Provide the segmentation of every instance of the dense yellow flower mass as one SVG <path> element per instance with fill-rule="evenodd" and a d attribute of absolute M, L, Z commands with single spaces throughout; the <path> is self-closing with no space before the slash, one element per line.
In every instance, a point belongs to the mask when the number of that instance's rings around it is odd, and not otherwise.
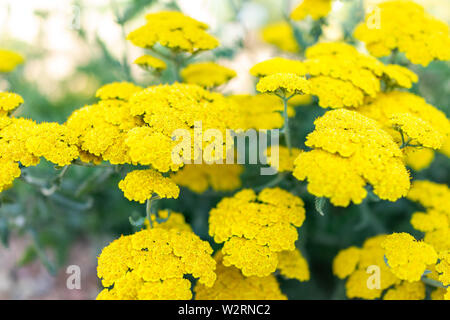
<path fill-rule="evenodd" d="M 306 281 L 310 279 L 310 273 L 307 261 L 302 255 L 299 250 L 294 250 L 292 251 L 283 251 L 278 254 L 278 261 L 277 270 L 279 270 L 281 275 L 287 278 L 292 279 L 296 279 L 300 281 Z"/>
<path fill-rule="evenodd" d="M 270 129 L 281 128 L 285 122 L 281 113 L 283 110 L 283 102 L 277 97 L 270 94 L 261 94 L 253 95 L 242 94 L 238 95 L 231 95 L 227 97 L 239 107 L 239 116 L 241 119 L 241 125 L 239 128 L 244 130 L 251 129 L 255 129 L 268 130 Z M 289 117 L 295 116 L 295 110 L 290 106 L 288 106 L 287 113 Z"/>
<path fill-rule="evenodd" d="M 333 273 L 341 279 L 348 278 L 346 282 L 346 294 L 348 298 L 354 298 L 373 299 L 380 298 L 385 290 L 393 285 L 400 284 L 401 280 L 396 276 L 392 272 L 386 264 L 384 260 L 384 250 L 381 246 L 387 235 L 379 235 L 368 239 L 363 244 L 362 248 L 352 247 L 340 251 L 333 261 Z M 379 288 L 371 288 L 368 284 L 373 271 L 367 268 L 373 266 L 379 267 Z"/>
<path fill-rule="evenodd" d="M 436 19 L 425 12 L 422 6 L 411 1 L 402 0 L 384 2 L 378 5 L 374 10 L 366 16 L 366 21 L 362 23 L 355 29 L 354 36 L 358 39 L 366 43 L 367 49 L 376 57 L 388 56 L 394 49 L 404 53 L 409 60 L 413 63 L 427 66 L 433 59 L 442 60 L 450 60 L 450 43 L 449 30 L 447 24 Z"/>
<path fill-rule="evenodd" d="M 13 71 L 16 67 L 24 62 L 24 60 L 23 56 L 13 51 L 4 49 L 0 49 L 0 72 L 9 72 Z"/>
<path fill-rule="evenodd" d="M 294 162 L 295 160 L 299 155 L 302 151 L 301 150 L 297 148 L 293 148 L 289 151 L 288 147 L 283 146 L 279 146 L 278 149 L 278 172 L 292 172 L 294 169 Z M 267 150 L 266 148 L 265 155 L 267 156 L 268 164 L 273 165 L 271 166 L 275 165 L 272 160 L 271 158 L 272 152 L 272 148 L 268 148 Z"/>
<path fill-rule="evenodd" d="M 159 71 L 165 70 L 167 67 L 166 63 L 162 60 L 158 58 L 154 57 L 150 55 L 143 55 L 135 60 L 134 63 L 147 70 L 152 69 Z"/>
<path fill-rule="evenodd" d="M 257 195 L 252 189 L 245 189 L 237 193 L 233 197 L 222 199 L 215 209 L 210 210 L 209 225 L 209 232 L 217 243 L 225 242 L 222 251 L 224 255 L 223 262 L 225 266 L 233 265 L 240 269 L 245 276 L 266 276 L 275 271 L 278 264 L 278 253 L 284 251 L 291 251 L 295 249 L 294 244 L 298 237 L 296 228 L 301 226 L 305 218 L 305 212 L 302 200 L 286 191 L 279 188 L 266 188 Z"/>
<path fill-rule="evenodd" d="M 191 53 L 196 53 L 203 50 L 209 50 L 218 46 L 218 41 L 212 36 L 207 33 L 208 26 L 203 23 L 184 15 L 180 12 L 170 11 L 160 11 L 162 12 L 152 13 L 146 16 L 147 24 L 133 31 L 128 35 L 127 39 L 131 41 L 134 45 L 144 48 L 151 48 L 158 44 L 176 51 L 185 51 Z"/>
<path fill-rule="evenodd" d="M 226 67 L 225 67 L 213 62 L 200 62 L 196 63 L 190 64 L 182 70 L 180 74 L 184 82 L 191 84 L 196 84 L 202 87 L 209 88 L 215 87 L 223 84 L 227 82 L 233 78 L 237 75 L 235 71 Z"/>
<path fill-rule="evenodd" d="M 278 57 L 276 57 L 261 62 L 254 65 L 250 70 L 250 74 L 257 77 L 263 77 L 279 73 L 292 73 L 297 75 L 302 76 L 306 75 L 307 71 L 306 67 L 302 61 L 295 60 Z"/>
<path fill-rule="evenodd" d="M 137 299 L 141 300 L 178 299 L 188 300 L 192 298 L 190 281 L 184 278 L 185 274 L 190 274 L 205 286 L 210 287 L 214 284 L 216 277 L 215 271 L 216 264 L 211 255 L 213 250 L 207 242 L 203 241 L 190 231 L 182 231 L 175 229 L 156 228 L 144 230 L 128 236 L 124 236 L 115 240 L 103 249 L 98 259 L 97 273 L 105 289 L 98 295 L 97 299 L 105 299 L 126 300 Z"/>
<path fill-rule="evenodd" d="M 185 216 L 181 213 L 175 212 L 167 210 L 159 210 L 156 215 L 151 215 L 151 225 L 148 219 L 145 219 L 144 224 L 148 229 L 155 228 L 161 228 L 169 230 L 172 229 L 176 229 L 182 231 L 192 231 L 191 227 L 185 220 Z"/>
<path fill-rule="evenodd" d="M 119 182 L 119 188 L 123 191 L 126 198 L 130 200 L 136 201 L 143 203 L 147 200 L 153 198 L 151 197 L 155 194 L 162 198 L 178 198 L 179 192 L 178 186 L 169 178 L 167 178 L 157 171 L 150 169 L 145 170 L 135 170 L 128 173 L 124 179 Z"/>
<path fill-rule="evenodd" d="M 399 278 L 410 282 L 419 281 L 424 273 L 428 265 L 434 264 L 437 259 L 437 254 L 433 247 L 421 241 L 417 241 L 410 235 L 406 233 L 395 233 L 386 237 L 385 241 L 382 244 L 383 249 L 385 249 L 385 255 L 388 264 L 394 274 Z"/>
<path fill-rule="evenodd" d="M 209 288 L 202 284 L 197 284 L 194 289 L 196 300 L 286 300 L 287 298 L 281 291 L 278 283 L 274 275 L 270 275 L 263 277 L 254 276 L 248 277 L 243 276 L 240 270 L 233 266 L 225 266 L 223 263 L 223 255 L 220 251 L 214 256 L 218 266 L 216 269 L 217 279 L 213 286 Z"/>
<path fill-rule="evenodd" d="M 280 49 L 284 51 L 295 53 L 300 50 L 299 46 L 295 38 L 294 32 L 292 28 L 288 22 L 283 21 L 281 22 L 273 23 L 268 25 L 264 27 L 261 33 L 263 40 L 268 43 L 276 46 Z"/>
<path fill-rule="evenodd" d="M 23 98 L 20 96 L 14 93 L 6 92 L 0 92 L 0 116 L 5 116 L 12 111 L 24 103 Z"/>
<path fill-rule="evenodd" d="M 368 183 L 372 185 L 375 193 L 382 199 L 394 201 L 401 197 L 406 195 L 410 185 L 408 173 L 403 163 L 401 151 L 392 139 L 389 134 L 385 132 L 377 122 L 356 112 L 343 109 L 329 111 L 315 121 L 315 130 L 307 136 L 306 145 L 314 149 L 310 151 L 301 153 L 295 161 L 294 176 L 300 180 L 308 179 L 308 191 L 318 197 L 327 197 L 336 206 L 348 206 L 350 202 L 359 203 L 366 197 L 367 193 L 364 187 Z"/>
<path fill-rule="evenodd" d="M 270 75 L 266 76 L 260 79 L 256 86 L 257 90 L 262 93 L 276 93 L 280 92 L 286 96 L 290 96 L 296 94 L 309 94 L 311 90 L 310 84 L 306 78 L 297 75 L 293 73 L 277 73 Z"/>
<path fill-rule="evenodd" d="M 184 168 L 177 172 L 171 175 L 171 178 L 177 185 L 189 188 L 191 190 L 197 193 L 203 193 L 210 188 L 216 191 L 231 191 L 237 189 L 241 186 L 241 181 L 240 176 L 244 169 L 242 165 L 236 164 L 193 164 L 184 166 Z"/>
<path fill-rule="evenodd" d="M 426 148 L 405 148 L 404 152 L 405 154 L 405 161 L 408 166 L 415 171 L 419 171 L 424 169 L 428 167 L 434 159 L 435 154 L 433 150 Z"/>
<path fill-rule="evenodd" d="M 413 282 L 403 281 L 402 283 L 394 285 L 394 287 L 388 290 L 383 297 L 383 300 L 423 300 L 426 295 L 425 284 L 419 281 Z"/>
<path fill-rule="evenodd" d="M 303 20 L 309 15 L 312 19 L 317 20 L 324 17 L 328 15 L 331 10 L 331 6 L 332 0 L 304 0 L 291 12 L 290 17 L 294 20 Z"/>

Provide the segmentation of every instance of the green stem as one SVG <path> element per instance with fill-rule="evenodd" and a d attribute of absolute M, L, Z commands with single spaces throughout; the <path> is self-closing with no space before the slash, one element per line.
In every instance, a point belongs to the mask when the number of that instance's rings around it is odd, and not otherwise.
<path fill-rule="evenodd" d="M 152 215 L 151 210 L 152 198 L 151 198 L 147 200 L 146 205 L 146 215 L 149 222 L 150 228 L 153 228 L 153 222 L 151 218 Z"/>
<path fill-rule="evenodd" d="M 292 149 L 289 125 L 288 110 L 288 103 L 287 103 L 289 98 L 286 98 L 285 96 L 283 97 L 282 97 L 284 108 L 283 114 L 284 116 L 284 134 L 286 142 L 287 148 L 288 146 L 289 153 L 291 156 L 291 149 Z"/>
<path fill-rule="evenodd" d="M 438 288 L 446 288 L 449 286 L 445 286 L 440 282 L 436 280 L 429 278 L 425 277 L 427 276 L 422 276 L 421 281 L 430 286 L 431 286 Z"/>

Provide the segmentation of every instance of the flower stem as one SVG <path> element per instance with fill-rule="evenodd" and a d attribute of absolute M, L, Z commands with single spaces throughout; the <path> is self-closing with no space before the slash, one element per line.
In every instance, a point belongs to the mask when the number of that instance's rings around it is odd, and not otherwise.
<path fill-rule="evenodd" d="M 146 215 L 149 222 L 150 228 L 153 228 L 153 223 L 151 217 L 152 214 L 151 211 L 152 198 L 151 198 L 147 200 L 146 205 Z"/>
<path fill-rule="evenodd" d="M 288 103 L 287 103 L 289 98 L 287 98 L 284 96 L 282 97 L 284 108 L 283 114 L 284 116 L 284 134 L 286 142 L 289 152 L 290 155 L 291 153 L 291 147 L 292 149 L 291 141 L 289 124 L 288 111 Z"/>

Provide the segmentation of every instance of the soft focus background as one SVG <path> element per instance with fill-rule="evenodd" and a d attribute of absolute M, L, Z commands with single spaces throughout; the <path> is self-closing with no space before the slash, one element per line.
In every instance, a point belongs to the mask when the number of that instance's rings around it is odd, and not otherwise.
<path fill-rule="evenodd" d="M 17 70 L 0 78 L 0 90 L 10 90 L 23 96 L 26 102 L 15 115 L 33 118 L 38 121 L 54 121 L 63 122 L 72 111 L 95 101 L 95 91 L 102 85 L 113 81 L 130 80 L 144 86 L 152 83 L 147 74 L 132 63 L 143 51 L 124 40 L 127 33 L 144 23 L 145 13 L 164 9 L 178 9 L 198 20 L 208 23 L 212 33 L 220 39 L 222 45 L 212 53 L 223 64 L 237 71 L 239 75 L 222 90 L 226 93 L 254 93 L 254 82 L 248 74 L 249 68 L 256 63 L 280 54 L 274 47 L 264 43 L 259 32 L 267 23 L 280 21 L 300 0 L 181 0 L 177 1 L 151 0 L 0 0 L 0 47 L 17 51 L 26 57 L 26 62 Z M 133 232 L 128 218 L 141 215 L 144 208 L 125 200 L 117 186 L 119 177 L 108 168 L 72 168 L 62 190 L 72 190 L 72 194 L 62 195 L 42 199 L 30 187 L 17 182 L 14 194 L 8 193 L 0 212 L 0 299 L 92 299 L 97 295 L 96 256 L 105 245 L 122 233 Z M 356 243 L 382 230 L 363 225 L 358 231 L 351 227 L 361 220 L 359 212 L 350 208 L 333 210 L 332 214 L 322 218 L 315 215 L 307 219 L 301 233 L 302 248 L 306 248 L 306 255 L 314 272 L 311 281 L 300 284 L 294 280 L 282 282 L 282 288 L 290 298 L 342 298 L 342 289 L 331 275 L 331 260 L 339 248 Z M 450 69 L 448 63 L 434 61 L 425 69 L 414 65 L 421 78 L 417 90 L 426 100 L 444 111 L 450 116 Z M 328 25 L 324 28 L 323 40 L 342 40 L 346 28 L 351 28 L 363 17 L 364 11 L 360 0 L 343 0 L 334 2 Z M 209 194 L 200 196 L 184 190 L 174 209 L 184 212 L 199 236 L 207 236 L 207 213 L 223 195 Z M 378 218 L 386 220 L 393 231 L 408 228 L 404 217 L 413 211 L 407 201 L 399 201 L 386 208 L 381 202 Z M 427 11 L 443 21 L 450 22 L 450 1 L 434 0 L 419 0 Z M 438 157 L 426 172 L 438 181 L 449 182 L 448 160 Z M 67 290 L 66 285 L 66 267 L 73 264 L 81 266 L 82 290 Z M 54 175 L 53 167 L 44 163 L 34 171 L 36 176 L 45 178 Z M 304 134 L 312 130 L 313 113 L 298 122 L 305 125 Z M 366 0 L 364 4 L 367 10 L 378 1 Z M 372 221 L 371 226 L 377 226 L 376 221 Z M 307 20 L 300 23 L 312 23 Z"/>

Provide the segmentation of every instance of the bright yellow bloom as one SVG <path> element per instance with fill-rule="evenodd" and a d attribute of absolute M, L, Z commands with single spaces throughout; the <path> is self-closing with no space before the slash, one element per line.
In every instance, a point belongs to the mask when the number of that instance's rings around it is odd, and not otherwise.
<path fill-rule="evenodd" d="M 426 148 L 408 148 L 404 151 L 405 155 L 405 163 L 411 168 L 416 171 L 422 170 L 426 168 L 431 164 L 434 159 L 435 154 L 433 150 Z"/>
<path fill-rule="evenodd" d="M 299 250 L 294 250 L 292 251 L 283 251 L 278 254 L 278 263 L 277 268 L 280 272 L 280 274 L 290 279 L 296 279 L 300 281 L 306 281 L 310 279 L 310 274 L 308 264 L 305 258 L 304 258 Z"/>
<path fill-rule="evenodd" d="M 300 50 L 299 46 L 295 38 L 294 32 L 292 28 L 288 22 L 283 21 L 281 22 L 273 23 L 268 25 L 264 27 L 261 33 L 263 40 L 268 43 L 276 46 L 284 51 L 295 53 Z"/>
<path fill-rule="evenodd" d="M 277 73 L 261 78 L 256 86 L 257 90 L 262 93 L 273 93 L 282 92 L 286 96 L 290 96 L 296 94 L 309 94 L 311 89 L 309 82 L 306 78 L 297 75 L 293 73 Z"/>
<path fill-rule="evenodd" d="M 0 92 L 0 116 L 4 116 L 21 105 L 24 102 L 22 97 L 14 93 L 4 92 Z"/>
<path fill-rule="evenodd" d="M 389 86 L 396 85 L 406 88 L 411 88 L 413 83 L 416 83 L 418 80 L 418 76 L 412 71 L 405 67 L 393 64 L 389 64 L 384 67 L 384 72 L 386 76 L 388 84 Z"/>
<path fill-rule="evenodd" d="M 340 251 L 336 257 L 334 258 L 332 267 L 333 269 L 333 274 L 334 274 L 341 279 L 343 279 L 347 277 L 355 271 L 357 267 L 360 260 L 361 253 L 361 249 L 353 246 L 346 249 Z"/>
<path fill-rule="evenodd" d="M 385 249 L 385 254 L 387 262 L 393 273 L 401 279 L 411 282 L 418 281 L 420 280 L 428 265 L 436 263 L 437 258 L 437 254 L 433 247 L 425 243 L 426 242 L 417 241 L 410 235 L 406 233 L 395 233 L 388 236 L 382 244 L 383 249 Z"/>
<path fill-rule="evenodd" d="M 438 287 L 440 288 L 437 288 L 433 291 L 431 293 L 431 300 L 444 300 L 444 297 L 447 291 L 446 289 L 442 288 Z"/>
<path fill-rule="evenodd" d="M 181 170 L 170 176 L 177 185 L 189 188 L 191 190 L 197 193 L 202 193 L 211 188 L 216 191 L 231 191 L 240 187 L 241 183 L 240 176 L 243 171 L 243 166 L 236 164 L 190 164 L 192 165 L 187 165 Z"/>
<path fill-rule="evenodd" d="M 412 226 L 416 229 L 423 232 L 430 232 L 441 229 L 450 229 L 450 215 L 430 208 L 427 212 L 416 212 L 412 215 L 411 222 Z"/>
<path fill-rule="evenodd" d="M 317 20 L 324 17 L 328 15 L 331 10 L 331 4 L 332 0 L 304 0 L 291 12 L 290 17 L 294 20 L 301 20 L 305 19 L 309 14 L 313 20 Z"/>
<path fill-rule="evenodd" d="M 396 285 L 392 288 L 387 291 L 383 297 L 383 300 L 424 300 L 426 295 L 425 286 L 424 282 L 419 281 L 415 282 L 410 282 L 404 281 L 401 283 Z"/>
<path fill-rule="evenodd" d="M 182 231 L 192 231 L 191 226 L 186 222 L 183 214 L 167 210 L 161 210 L 155 215 L 151 215 L 152 223 L 151 226 L 148 220 L 149 219 L 145 219 L 144 225 L 149 229 L 154 228 L 163 228 L 168 230 L 172 229 L 176 229 Z M 157 218 L 162 219 L 158 222 Z"/>
<path fill-rule="evenodd" d="M 139 86 L 134 85 L 133 83 L 127 82 L 115 82 L 105 85 L 98 89 L 95 96 L 103 100 L 112 99 L 118 99 L 128 101 L 131 96 L 135 93 L 144 89 Z"/>
<path fill-rule="evenodd" d="M 445 213 L 450 216 L 450 189 L 447 185 L 435 183 L 430 181 L 421 180 L 414 181 L 410 190 L 407 197 L 411 200 L 418 202 L 426 208 L 435 210 L 441 212 Z"/>
<path fill-rule="evenodd" d="M 439 255 L 439 262 L 436 266 L 436 270 L 439 275 L 439 281 L 445 286 L 449 286 L 450 284 L 450 251 L 446 251 L 448 252 L 444 252 Z"/>
<path fill-rule="evenodd" d="M 366 197 L 367 193 L 364 187 L 368 182 L 372 185 L 375 193 L 382 199 L 394 201 L 406 194 L 410 186 L 408 173 L 403 163 L 401 151 L 389 135 L 381 127 L 377 122 L 355 112 L 342 109 L 330 111 L 315 121 L 315 130 L 307 136 L 306 145 L 314 150 L 301 153 L 294 163 L 294 176 L 300 180 L 308 179 L 308 191 L 318 197 L 327 197 L 336 206 L 348 206 L 350 202 L 359 203 Z"/>
<path fill-rule="evenodd" d="M 19 54 L 13 51 L 2 49 L 0 49 L 0 73 L 3 72 L 9 72 L 13 71 L 16 67 L 24 62 L 24 57 Z"/>
<path fill-rule="evenodd" d="M 399 0 L 397 1 L 388 1 L 378 5 L 375 10 L 366 16 L 366 21 L 358 26 L 355 30 L 354 36 L 358 39 L 366 43 L 367 49 L 375 56 L 379 57 L 389 55 L 391 51 L 397 49 L 401 52 L 405 53 L 406 57 L 413 63 L 425 66 L 429 64 L 433 59 L 444 60 L 450 60 L 450 38 L 447 24 L 436 19 L 424 11 L 423 7 L 411 1 Z M 410 21 L 414 21 L 413 25 Z"/>
<path fill-rule="evenodd" d="M 278 73 L 292 73 L 301 76 L 305 75 L 307 72 L 306 68 L 303 62 L 296 60 L 294 60 L 278 57 L 266 60 L 255 65 L 250 69 L 250 74 L 254 76 L 261 77 L 272 75 Z"/>
<path fill-rule="evenodd" d="M 11 161 L 5 160 L 0 157 L 0 193 L 5 190 L 7 189 L 12 185 L 13 181 L 21 175 L 21 172 L 18 163 Z"/>
<path fill-rule="evenodd" d="M 219 86 L 227 82 L 233 78 L 237 75 L 235 71 L 226 67 L 225 67 L 213 62 L 200 62 L 191 64 L 182 70 L 180 74 L 184 82 L 191 84 L 196 84 L 202 87 L 210 88 L 214 87 Z"/>
<path fill-rule="evenodd" d="M 166 63 L 162 60 L 158 58 L 154 57 L 150 55 L 143 55 L 135 60 L 134 63 L 145 69 L 153 69 L 157 71 L 161 71 L 166 69 L 167 67 Z"/>
<path fill-rule="evenodd" d="M 302 151 L 301 150 L 296 148 L 292 148 L 290 153 L 288 148 L 284 146 L 278 146 L 278 151 L 279 163 L 278 172 L 292 172 L 294 169 L 294 163 L 295 159 L 299 156 Z M 266 156 L 267 156 L 268 164 L 273 165 L 274 165 L 271 159 L 271 156 L 272 148 L 268 148 L 265 152 Z"/>
<path fill-rule="evenodd" d="M 279 188 L 265 189 L 257 196 L 252 189 L 244 189 L 230 198 L 224 198 L 215 208 L 210 211 L 209 226 L 209 233 L 217 243 L 225 242 L 223 249 L 224 258 L 223 262 L 225 266 L 233 265 L 242 270 L 244 276 L 266 276 L 275 271 L 278 263 L 278 252 L 285 251 L 291 251 L 295 249 L 294 244 L 298 237 L 296 228 L 301 226 L 305 218 L 304 204 L 301 199 Z"/>
<path fill-rule="evenodd" d="M 354 106 L 358 106 L 362 104 L 364 100 L 364 95 L 363 91 L 351 83 L 347 81 L 324 76 L 318 76 L 310 79 L 311 87 L 311 94 L 317 96 L 319 100 L 319 106 L 326 108 L 340 108 Z"/>
<path fill-rule="evenodd" d="M 175 51 L 185 51 L 191 53 L 196 53 L 203 50 L 209 50 L 218 46 L 218 41 L 206 32 L 209 27 L 205 24 L 184 15 L 180 12 L 170 11 L 164 11 L 156 13 L 151 13 L 146 16 L 147 24 L 133 31 L 128 35 L 127 39 L 131 41 L 134 45 L 144 48 L 151 48 L 158 43 L 163 46 L 171 49 Z"/>
<path fill-rule="evenodd" d="M 129 172 L 125 178 L 119 182 L 119 187 L 124 193 L 125 197 L 131 201 L 136 201 L 143 203 L 147 200 L 152 198 L 153 194 L 157 194 L 161 198 L 178 198 L 179 193 L 179 189 L 175 183 L 169 178 L 162 176 L 162 174 L 154 170 L 149 169 L 145 170 L 137 170 Z"/>
<path fill-rule="evenodd" d="M 216 272 L 217 276 L 217 279 L 213 286 L 209 288 L 202 284 L 197 284 L 194 289 L 196 300 L 286 300 L 287 298 L 281 291 L 275 276 L 274 275 L 270 275 L 263 277 L 252 276 L 248 277 L 243 276 L 239 269 L 232 266 L 226 266 L 222 263 L 223 257 L 222 253 L 218 252 L 215 257 L 217 264 Z"/>
<path fill-rule="evenodd" d="M 216 263 L 211 256 L 213 250 L 207 242 L 203 241 L 192 232 L 174 229 L 168 230 L 164 228 L 155 228 L 141 231 L 131 235 L 122 237 L 114 241 L 103 249 L 98 259 L 97 273 L 105 288 L 96 299 L 132 300 L 137 299 L 145 300 L 174 299 L 191 299 L 192 295 L 190 290 L 191 282 L 183 277 L 187 274 L 191 274 L 194 278 L 199 278 L 199 282 L 209 287 L 213 285 L 216 278 L 214 271 Z"/>

